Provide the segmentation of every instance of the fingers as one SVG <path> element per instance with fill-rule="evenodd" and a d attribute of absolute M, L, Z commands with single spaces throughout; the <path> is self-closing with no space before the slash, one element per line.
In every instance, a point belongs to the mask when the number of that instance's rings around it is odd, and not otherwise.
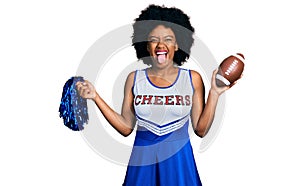
<path fill-rule="evenodd" d="M 211 89 L 215 91 L 214 92 L 218 94 L 219 95 L 220 95 L 229 89 L 231 86 L 224 86 L 220 87 L 216 85 L 216 76 L 218 72 L 219 69 L 218 68 L 213 71 L 211 82 L 212 80 L 211 85 Z"/>
<path fill-rule="evenodd" d="M 230 84 L 229 86 L 218 87 L 219 93 L 221 94 L 230 89 L 231 88 Z"/>
<path fill-rule="evenodd" d="M 85 80 L 84 82 L 77 82 L 76 84 L 76 88 L 80 96 L 87 99 L 91 99 L 95 97 L 94 92 L 95 91 L 93 86 L 92 85 L 92 84 Z"/>
<path fill-rule="evenodd" d="M 216 76 L 218 72 L 218 68 L 213 71 L 211 82 L 212 80 L 211 85 L 211 89 L 215 91 L 213 92 L 215 92 L 220 95 L 231 88 L 231 87 L 235 85 L 238 81 L 239 80 L 243 77 L 243 74 L 241 74 L 241 75 L 236 81 L 232 83 L 228 86 L 224 86 L 220 87 L 216 85 Z"/>
<path fill-rule="evenodd" d="M 86 84 L 85 86 L 84 82 L 78 81 L 76 84 L 76 88 L 79 93 L 81 93 L 84 88 L 85 90 Z"/>
<path fill-rule="evenodd" d="M 82 96 L 86 98 L 86 96 L 89 92 L 89 90 L 88 86 L 83 83 L 81 87 L 80 86 L 79 94 Z"/>
<path fill-rule="evenodd" d="M 79 81 L 76 83 L 76 87 L 79 92 L 80 90 L 85 88 L 88 87 L 88 83 L 89 85 L 88 81 L 84 80 L 86 81 L 81 82 L 83 81 Z"/>
<path fill-rule="evenodd" d="M 213 73 L 213 77 L 215 77 L 218 71 L 218 68 L 214 70 Z"/>
<path fill-rule="evenodd" d="M 230 88 L 236 84 L 238 82 L 236 81 L 232 83 L 229 85 L 229 89 Z"/>
<path fill-rule="evenodd" d="M 236 84 L 237 84 L 239 80 L 243 77 L 243 74 L 241 74 L 241 76 L 234 82 L 230 85 L 230 88 Z"/>
<path fill-rule="evenodd" d="M 211 79 L 213 86 L 216 86 L 216 81 L 215 83 L 216 79 L 216 75 L 218 71 L 218 69 L 215 69 L 212 74 L 212 78 Z"/>

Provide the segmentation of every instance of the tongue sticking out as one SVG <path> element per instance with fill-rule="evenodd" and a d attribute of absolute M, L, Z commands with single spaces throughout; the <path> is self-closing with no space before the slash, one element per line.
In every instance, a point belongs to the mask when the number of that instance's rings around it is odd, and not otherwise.
<path fill-rule="evenodd" d="M 165 54 L 161 54 L 159 55 L 158 56 L 158 62 L 161 63 L 165 62 L 166 58 Z"/>

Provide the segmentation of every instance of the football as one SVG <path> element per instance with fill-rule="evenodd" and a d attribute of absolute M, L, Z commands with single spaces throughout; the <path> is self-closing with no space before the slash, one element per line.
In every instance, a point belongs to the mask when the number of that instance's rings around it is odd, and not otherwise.
<path fill-rule="evenodd" d="M 224 59 L 219 66 L 218 71 L 216 75 L 216 82 L 217 86 L 221 87 L 225 86 L 229 86 L 237 80 L 239 79 L 244 69 L 244 61 L 245 59 L 243 54 L 239 53 L 232 55 Z"/>

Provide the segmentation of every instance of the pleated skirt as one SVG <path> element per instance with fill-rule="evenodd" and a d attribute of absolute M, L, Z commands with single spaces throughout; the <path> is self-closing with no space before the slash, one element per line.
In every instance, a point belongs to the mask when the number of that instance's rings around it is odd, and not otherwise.
<path fill-rule="evenodd" d="M 198 173 L 188 132 L 188 127 L 189 121 L 183 127 L 173 132 L 163 136 L 159 136 L 142 127 L 138 127 L 134 144 L 124 180 L 123 186 L 202 186 L 201 181 Z"/>

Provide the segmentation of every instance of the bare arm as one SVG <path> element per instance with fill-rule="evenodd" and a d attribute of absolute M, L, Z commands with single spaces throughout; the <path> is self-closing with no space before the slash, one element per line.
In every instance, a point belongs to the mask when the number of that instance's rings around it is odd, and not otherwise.
<path fill-rule="evenodd" d="M 105 118 L 112 126 L 114 128 L 121 134 L 124 136 L 128 136 L 133 130 L 135 123 L 135 117 L 133 105 L 134 95 L 133 97 L 132 89 L 134 78 L 134 72 L 131 72 L 128 76 L 126 80 L 124 91 L 124 97 L 122 105 L 122 109 L 121 114 L 118 113 L 113 110 L 99 95 L 96 91 L 92 84 L 90 82 L 86 81 L 83 83 L 79 83 L 77 84 L 77 88 L 80 94 L 83 98 L 92 99 L 95 103 Z"/>
<path fill-rule="evenodd" d="M 216 69 L 213 73 L 211 83 L 211 88 L 209 92 L 207 100 L 205 105 L 204 94 L 204 87 L 202 79 L 200 75 L 200 74 L 195 71 L 191 72 L 192 76 L 192 80 L 194 88 L 193 102 L 192 111 L 192 121 L 194 129 L 195 132 L 198 136 L 203 137 L 207 134 L 213 122 L 217 104 L 218 102 L 219 97 L 222 93 L 230 88 L 231 87 L 217 87 L 215 83 L 215 76 L 217 72 L 217 70 Z"/>

